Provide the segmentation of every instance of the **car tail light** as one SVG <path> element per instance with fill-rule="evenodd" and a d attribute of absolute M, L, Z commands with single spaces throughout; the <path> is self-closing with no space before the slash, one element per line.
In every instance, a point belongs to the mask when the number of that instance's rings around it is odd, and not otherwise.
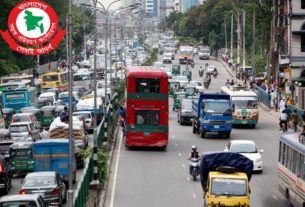
<path fill-rule="evenodd" d="M 13 116 L 10 120 L 10 124 L 14 123 L 13 122 Z"/>
<path fill-rule="evenodd" d="M 56 188 L 52 190 L 51 195 L 56 195 L 60 194 L 60 189 L 58 188 Z"/>
<path fill-rule="evenodd" d="M 3 168 L 1 163 L 0 165 L 0 173 L 4 172 L 3 171 Z"/>
<path fill-rule="evenodd" d="M 28 133 L 28 136 L 32 136 L 32 132 L 30 130 Z"/>
<path fill-rule="evenodd" d="M 25 190 L 21 189 L 19 192 L 20 195 L 25 195 L 26 194 Z"/>

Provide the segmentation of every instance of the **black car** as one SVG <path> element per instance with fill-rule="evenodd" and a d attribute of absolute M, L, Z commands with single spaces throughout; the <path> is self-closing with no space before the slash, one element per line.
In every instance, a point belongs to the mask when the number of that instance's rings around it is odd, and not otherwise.
<path fill-rule="evenodd" d="M 1 153 L 0 158 L 0 190 L 2 194 L 7 194 L 9 191 L 12 185 L 10 171 L 10 167 L 9 163 L 5 160 L 5 158 Z"/>
<path fill-rule="evenodd" d="M 180 108 L 178 110 L 178 124 L 179 122 L 181 126 L 183 123 L 187 123 L 190 124 L 192 119 L 195 117 L 193 112 L 192 109 L 192 99 L 182 99 L 180 104 Z"/>

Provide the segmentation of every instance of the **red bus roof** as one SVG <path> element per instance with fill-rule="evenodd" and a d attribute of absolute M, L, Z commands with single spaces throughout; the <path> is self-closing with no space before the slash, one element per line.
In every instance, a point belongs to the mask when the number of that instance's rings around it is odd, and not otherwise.
<path fill-rule="evenodd" d="M 133 67 L 128 67 L 127 70 L 127 78 L 131 77 L 138 78 L 168 78 L 167 73 L 159 68 L 160 67 L 148 66 L 135 66 Z"/>

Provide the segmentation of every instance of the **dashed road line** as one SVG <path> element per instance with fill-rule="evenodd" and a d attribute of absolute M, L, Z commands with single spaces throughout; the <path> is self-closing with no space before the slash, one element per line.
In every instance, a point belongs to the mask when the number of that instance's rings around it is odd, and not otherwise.
<path fill-rule="evenodd" d="M 194 199 L 197 199 L 197 197 L 195 193 L 192 194 Z"/>
<path fill-rule="evenodd" d="M 180 153 L 178 153 L 178 156 L 181 157 L 183 155 Z"/>
<path fill-rule="evenodd" d="M 187 181 L 190 182 L 191 181 L 190 177 L 187 177 Z"/>
<path fill-rule="evenodd" d="M 175 143 L 176 148 L 178 145 L 178 143 Z"/>
<path fill-rule="evenodd" d="M 182 167 L 185 168 L 186 167 L 185 164 L 182 164 Z"/>

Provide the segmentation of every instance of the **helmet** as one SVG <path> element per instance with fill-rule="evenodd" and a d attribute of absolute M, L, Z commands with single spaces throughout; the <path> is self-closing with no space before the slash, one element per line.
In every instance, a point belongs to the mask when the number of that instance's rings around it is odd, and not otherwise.
<path fill-rule="evenodd" d="M 192 150 L 197 150 L 197 149 L 196 145 L 192 145 Z"/>

